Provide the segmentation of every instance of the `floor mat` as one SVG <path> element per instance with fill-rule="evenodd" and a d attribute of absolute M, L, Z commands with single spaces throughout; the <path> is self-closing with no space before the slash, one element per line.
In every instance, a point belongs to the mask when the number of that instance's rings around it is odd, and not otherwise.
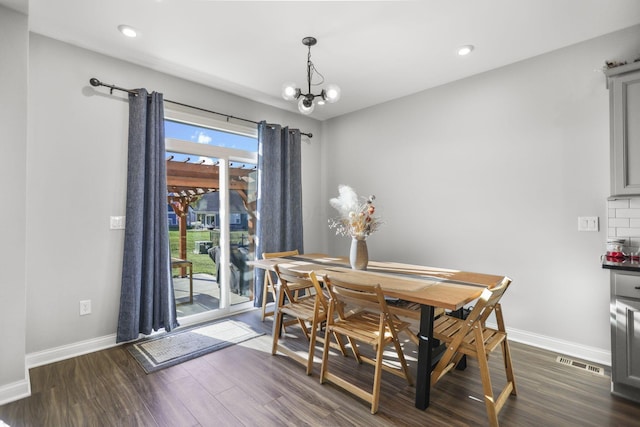
<path fill-rule="evenodd" d="M 199 325 L 176 331 L 156 337 L 141 340 L 129 345 L 128 350 L 144 369 L 146 373 L 151 373 L 186 361 L 261 335 L 263 333 L 257 333 L 244 323 L 228 319 L 211 323 Z"/>

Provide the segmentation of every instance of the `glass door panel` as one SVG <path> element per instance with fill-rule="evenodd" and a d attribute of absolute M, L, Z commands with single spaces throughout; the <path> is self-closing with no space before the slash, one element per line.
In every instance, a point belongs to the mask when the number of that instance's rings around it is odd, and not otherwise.
<path fill-rule="evenodd" d="M 220 276 L 215 259 L 220 252 L 219 243 L 219 207 L 219 161 L 214 158 L 190 155 L 167 151 L 167 169 L 168 215 L 173 278 L 178 318 L 219 309 L 221 298 Z"/>
<path fill-rule="evenodd" d="M 246 263 L 255 258 L 255 237 L 257 194 L 257 168 L 255 164 L 230 161 L 229 166 L 229 186 L 228 184 L 230 251 L 230 302 L 231 306 L 252 302 L 254 298 L 254 269 Z"/>

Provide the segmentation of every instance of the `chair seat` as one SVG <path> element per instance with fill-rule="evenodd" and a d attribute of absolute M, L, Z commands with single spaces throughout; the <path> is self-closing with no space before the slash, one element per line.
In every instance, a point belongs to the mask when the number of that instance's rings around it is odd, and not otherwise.
<path fill-rule="evenodd" d="M 388 305 L 389 311 L 393 314 L 404 317 L 410 318 L 415 320 L 419 320 L 421 315 L 421 304 L 414 302 L 407 301 L 403 300 L 399 300 L 396 302 L 389 302 Z M 441 316 L 439 315 L 444 314 L 444 309 L 439 307 L 434 307 L 434 317 Z"/>
<path fill-rule="evenodd" d="M 399 300 L 397 301 L 388 303 L 388 309 L 390 313 L 401 318 L 409 319 L 413 321 L 420 321 L 421 315 L 421 304 L 403 300 Z M 407 335 L 415 345 L 419 345 L 418 333 L 413 331 L 408 327 L 407 327 L 401 331 L 407 334 Z M 434 309 L 434 318 L 441 316 L 446 311 L 442 308 L 436 306 Z"/>
<path fill-rule="evenodd" d="M 310 296 L 298 297 L 295 304 L 286 304 L 279 308 L 282 313 L 283 313 L 296 318 L 311 322 L 314 318 L 315 302 L 315 296 L 309 295 Z M 323 321 L 326 319 L 326 314 L 321 307 L 318 314 L 318 320 Z"/>
<path fill-rule="evenodd" d="M 456 318 L 447 315 L 443 315 L 434 321 L 434 329 L 433 334 L 434 338 L 444 342 L 451 342 L 455 334 L 457 334 L 464 325 L 465 320 Z M 506 333 L 484 326 L 482 329 L 483 343 L 487 352 L 491 352 L 504 341 L 507 337 Z M 458 351 L 471 356 L 475 355 L 477 350 L 475 332 L 469 331 L 465 336 L 458 350 Z"/>
<path fill-rule="evenodd" d="M 380 341 L 379 330 L 380 318 L 379 314 L 363 311 L 349 317 L 347 321 L 336 320 L 333 326 L 333 330 L 340 334 L 350 336 L 364 343 L 371 345 L 375 345 Z M 408 327 L 409 323 L 396 319 L 391 320 L 396 331 L 401 331 Z M 389 328 L 386 328 L 382 339 L 386 342 L 392 342 L 393 337 Z"/>

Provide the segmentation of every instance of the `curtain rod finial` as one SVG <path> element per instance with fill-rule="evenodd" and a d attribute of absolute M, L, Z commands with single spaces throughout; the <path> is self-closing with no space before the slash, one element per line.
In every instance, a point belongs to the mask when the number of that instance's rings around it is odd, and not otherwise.
<path fill-rule="evenodd" d="M 101 85 L 101 82 L 96 78 L 91 78 L 90 81 L 89 81 L 92 86 L 96 87 Z"/>

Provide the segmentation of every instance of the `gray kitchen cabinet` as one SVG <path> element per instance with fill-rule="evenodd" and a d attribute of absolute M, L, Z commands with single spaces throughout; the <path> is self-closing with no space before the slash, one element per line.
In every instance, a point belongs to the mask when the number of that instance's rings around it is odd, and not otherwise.
<path fill-rule="evenodd" d="M 610 96 L 611 172 L 611 195 L 640 195 L 640 62 L 633 63 L 605 70 Z"/>
<path fill-rule="evenodd" d="M 640 402 L 640 273 L 611 270 L 611 329 L 612 351 L 612 393 L 636 401 Z"/>

